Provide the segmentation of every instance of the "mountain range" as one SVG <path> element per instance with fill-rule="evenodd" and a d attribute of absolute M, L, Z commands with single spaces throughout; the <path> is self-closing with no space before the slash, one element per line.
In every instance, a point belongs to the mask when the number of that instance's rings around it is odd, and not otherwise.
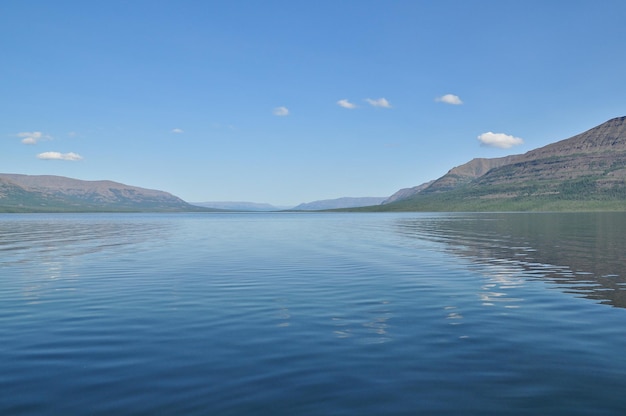
<path fill-rule="evenodd" d="M 617 117 L 578 135 L 522 154 L 496 158 L 478 158 L 451 169 L 440 178 L 414 187 L 402 189 L 387 198 L 366 197 L 362 198 L 341 198 L 301 204 L 291 210 L 317 210 L 340 209 L 371 211 L 525 211 L 534 210 L 557 211 L 602 210 L 626 210 L 626 117 Z M 0 212 L 155 211 L 159 212 L 178 211 L 257 210 L 280 210 L 268 204 L 242 203 L 208 203 L 190 204 L 166 192 L 136 187 L 110 181 L 86 181 L 51 175 L 34 176 L 15 174 L 0 174 Z"/>
<path fill-rule="evenodd" d="M 0 212 L 40 212 L 127 211 L 205 211 L 210 209 L 194 206 L 171 194 L 161 191 L 130 186 L 110 181 L 85 181 L 58 176 L 42 175 L 0 174 Z"/>
<path fill-rule="evenodd" d="M 286 210 L 297 211 L 310 211 L 336 209 L 360 207 L 379 204 L 388 199 L 385 197 L 344 197 L 335 199 L 318 200 L 310 202 L 302 203 L 294 207 L 284 206 L 275 206 L 267 203 L 219 201 L 199 202 L 192 202 L 193 205 L 198 206 L 223 210 L 236 211 L 282 211 Z"/>
<path fill-rule="evenodd" d="M 266 203 L 262 203 L 239 201 L 211 201 L 207 202 L 192 202 L 191 205 L 229 211 L 279 211 L 283 209 L 288 209 L 288 207 L 279 207 Z"/>
<path fill-rule="evenodd" d="M 337 209 L 361 207 L 366 206 L 377 205 L 388 199 L 385 197 L 344 197 L 342 198 L 313 201 L 314 202 L 303 203 L 291 209 L 297 211 L 309 211 L 320 210 Z"/>
<path fill-rule="evenodd" d="M 490 159 L 474 159 L 463 165 L 453 168 L 445 175 L 424 185 L 399 191 L 381 205 L 368 209 L 379 211 L 419 211 L 560 210 L 593 210 L 597 209 L 626 210 L 626 117 L 617 117 L 578 135 L 522 154 Z"/>

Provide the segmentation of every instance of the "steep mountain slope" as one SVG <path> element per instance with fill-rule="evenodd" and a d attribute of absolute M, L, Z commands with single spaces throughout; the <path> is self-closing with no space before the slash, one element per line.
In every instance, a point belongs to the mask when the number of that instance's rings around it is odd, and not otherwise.
<path fill-rule="evenodd" d="M 570 138 L 556 142 L 528 152 L 521 157 L 522 160 L 529 160 L 544 159 L 549 157 L 558 156 L 607 152 L 626 152 L 626 116 L 612 119 L 602 124 Z"/>
<path fill-rule="evenodd" d="M 581 134 L 522 154 L 495 159 L 475 159 L 452 170 L 418 193 L 386 205 L 385 210 L 525 210 L 553 209 L 560 210 L 611 209 L 626 209 L 626 117 L 619 117 L 608 121 Z"/>
<path fill-rule="evenodd" d="M 485 158 L 479 158 L 473 159 L 465 164 L 461 165 L 450 170 L 447 174 L 432 182 L 432 184 L 421 191 L 425 193 L 444 192 L 469 183 L 473 180 L 484 175 L 492 169 L 509 164 L 515 161 L 518 156 L 505 156 L 507 157 L 489 159 Z"/>
<path fill-rule="evenodd" d="M 500 158 L 476 158 L 462 165 L 455 167 L 450 170 L 442 177 L 411 188 L 405 188 L 398 191 L 382 203 L 386 204 L 412 198 L 419 193 L 426 193 L 445 192 L 466 184 L 479 177 L 484 175 L 491 169 L 511 163 L 521 156 L 519 155 L 513 155 Z"/>
<path fill-rule="evenodd" d="M 163 191 L 153 190 L 130 186 L 110 181 L 85 181 L 63 177 L 46 175 L 36 176 L 13 174 L 0 174 L 0 212 L 42 212 L 75 211 L 192 211 L 203 210 L 187 203 L 181 199 Z"/>
<path fill-rule="evenodd" d="M 419 193 L 430 186 L 435 180 L 430 181 L 414 187 L 401 189 L 382 202 L 382 204 L 387 204 L 393 202 L 402 200 L 407 199 Z"/>
<path fill-rule="evenodd" d="M 514 158 L 514 162 L 489 171 L 474 182 L 475 186 L 494 186 L 515 188 L 520 186 L 532 184 L 545 192 L 563 193 L 564 186 L 587 182 L 585 191 L 600 194 L 606 190 L 623 188 L 626 175 L 626 117 L 620 117 L 568 139 L 564 140 L 533 150 Z"/>

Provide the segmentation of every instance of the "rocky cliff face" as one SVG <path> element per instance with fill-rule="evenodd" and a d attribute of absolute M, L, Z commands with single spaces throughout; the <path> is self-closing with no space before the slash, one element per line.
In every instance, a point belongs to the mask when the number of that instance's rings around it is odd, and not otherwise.
<path fill-rule="evenodd" d="M 417 200 L 428 195 L 452 195 L 447 200 L 449 204 L 461 204 L 463 200 L 480 199 L 505 199 L 545 197 L 564 200 L 609 200 L 617 201 L 626 196 L 626 117 L 618 117 L 580 134 L 522 154 L 493 159 L 475 159 L 463 165 L 453 168 L 446 174 L 418 192 L 406 194 L 399 201 Z"/>
<path fill-rule="evenodd" d="M 196 208 L 177 197 L 163 191 L 153 190 L 130 186 L 110 181 L 83 181 L 64 177 L 47 175 L 39 176 L 12 174 L 0 174 L 0 211 L 9 211 L 173 211 L 196 210 Z"/>
<path fill-rule="evenodd" d="M 557 156 L 559 157 L 571 155 L 610 152 L 622 152 L 626 151 L 626 117 L 619 117 L 610 120 L 600 125 L 568 139 L 562 140 L 528 152 L 519 156 L 520 161 L 527 161 L 547 158 Z"/>
<path fill-rule="evenodd" d="M 626 117 L 619 117 L 611 120 L 576 136 L 528 152 L 524 154 L 513 158 L 513 162 L 492 170 L 476 180 L 475 185 L 479 186 L 492 185 L 500 185 L 532 182 L 541 183 L 547 188 L 543 191 L 557 191 L 558 186 L 567 181 L 571 182 L 585 178 L 592 179 L 598 188 L 605 188 L 613 186 L 623 186 L 626 175 Z"/>

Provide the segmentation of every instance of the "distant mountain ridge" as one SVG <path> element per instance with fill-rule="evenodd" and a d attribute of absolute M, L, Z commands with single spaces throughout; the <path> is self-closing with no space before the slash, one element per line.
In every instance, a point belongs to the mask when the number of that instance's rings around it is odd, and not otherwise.
<path fill-rule="evenodd" d="M 278 211 L 285 208 L 277 207 L 267 203 L 244 202 L 242 201 L 211 201 L 207 202 L 193 202 L 192 205 L 210 208 L 223 210 L 242 211 Z"/>
<path fill-rule="evenodd" d="M 126 185 L 108 180 L 96 181 L 86 181 L 58 176 L 44 175 L 0 174 L 0 212 L 44 212 L 109 211 L 196 211 L 204 209 L 189 204 L 181 199 L 166 192 Z"/>
<path fill-rule="evenodd" d="M 626 117 L 618 117 L 570 138 L 556 142 L 523 154 L 491 159 L 474 159 L 463 165 L 453 168 L 445 175 L 431 183 L 403 194 L 391 201 L 386 202 L 382 210 L 497 210 L 560 209 L 626 209 Z"/>
<path fill-rule="evenodd" d="M 388 198 L 385 197 L 342 197 L 342 198 L 323 200 L 315 201 L 301 204 L 291 209 L 299 211 L 335 209 L 349 208 L 379 205 Z"/>
<path fill-rule="evenodd" d="M 451 169 L 440 178 L 415 187 L 402 189 L 387 198 L 382 197 L 342 198 L 309 202 L 295 206 L 292 210 L 308 211 L 340 209 L 354 209 L 368 211 L 464 211 L 559 210 L 626 210 L 626 117 L 617 117 L 577 135 L 522 154 L 490 159 L 478 158 Z M 190 204 L 167 192 L 136 187 L 110 181 L 86 181 L 58 176 L 44 175 L 0 174 L 0 212 L 92 212 L 115 211 L 129 212 L 140 211 L 212 211 L 228 209 L 241 210 L 273 210 L 270 204 L 238 203 L 245 205 L 234 208 L 202 207 Z"/>

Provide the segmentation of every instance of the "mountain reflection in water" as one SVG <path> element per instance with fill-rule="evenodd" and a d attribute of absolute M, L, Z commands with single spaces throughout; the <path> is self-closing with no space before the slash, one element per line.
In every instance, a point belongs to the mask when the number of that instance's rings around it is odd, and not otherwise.
<path fill-rule="evenodd" d="M 450 252 L 479 264 L 522 268 L 524 276 L 549 280 L 565 291 L 617 307 L 626 308 L 626 231 L 626 213 L 469 213 L 414 219 L 407 218 L 399 219 L 397 223 L 398 230 L 401 234 L 445 244 Z"/>

